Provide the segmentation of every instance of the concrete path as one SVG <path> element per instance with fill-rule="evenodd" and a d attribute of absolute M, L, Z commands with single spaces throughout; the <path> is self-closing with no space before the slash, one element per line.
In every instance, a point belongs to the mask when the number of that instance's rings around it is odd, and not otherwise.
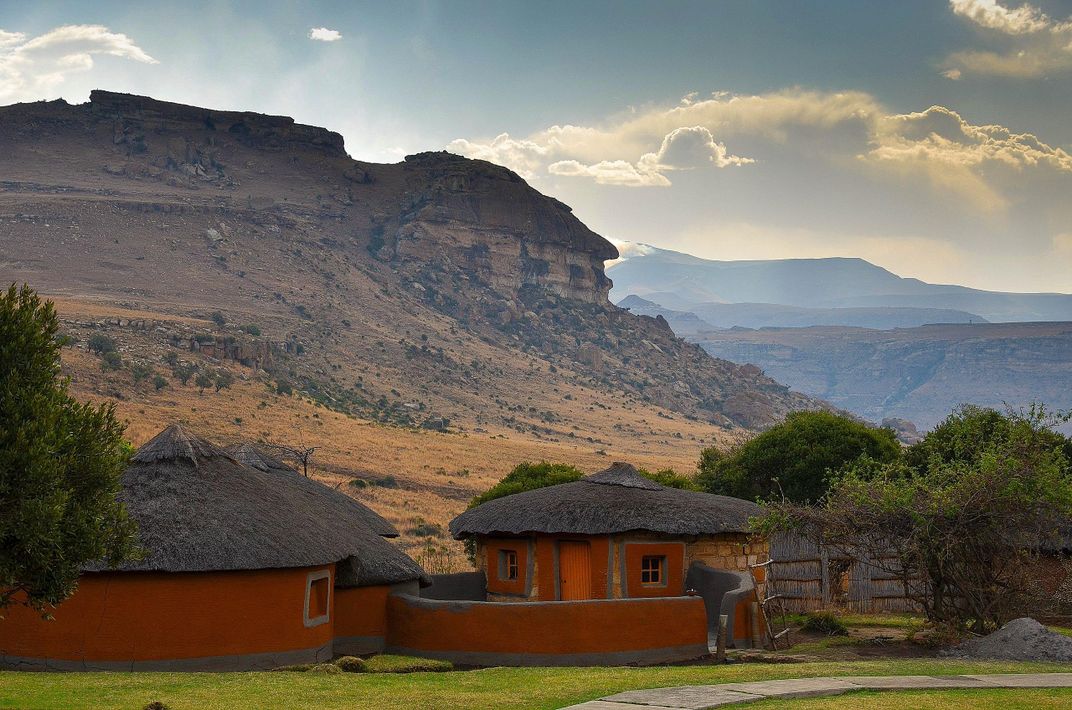
<path fill-rule="evenodd" d="M 723 684 L 700 686 L 685 686 L 628 691 L 568 707 L 562 710 L 703 710 L 773 698 L 783 699 L 831 696 L 862 690 L 931 690 L 971 688 L 1039 688 L 1072 687 L 1072 673 L 1039 673 L 1035 674 L 998 674 L 943 676 L 866 676 L 822 677 Z"/>

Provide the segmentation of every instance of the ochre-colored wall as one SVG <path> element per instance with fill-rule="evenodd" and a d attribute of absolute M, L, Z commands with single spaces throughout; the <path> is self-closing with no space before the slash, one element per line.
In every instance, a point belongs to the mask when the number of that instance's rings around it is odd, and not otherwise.
<path fill-rule="evenodd" d="M 528 570 L 528 554 L 530 541 L 526 538 L 504 538 L 500 539 L 488 539 L 484 541 L 480 555 L 484 565 L 484 570 L 487 581 L 487 591 L 491 594 L 496 594 L 524 596 L 527 590 Z M 517 553 L 518 565 L 518 578 L 514 580 L 504 580 L 499 578 L 499 553 L 504 550 L 512 550 Z"/>
<path fill-rule="evenodd" d="M 40 614 L 22 606 L 11 606 L 0 623 L 0 655 L 40 659 L 108 661 L 166 660 L 241 655 L 316 648 L 330 642 L 334 626 L 330 622 L 306 629 L 303 618 L 307 573 L 322 568 L 334 572 L 334 565 L 319 568 L 197 573 L 105 573 L 84 575 L 75 594 L 53 611 L 54 620 L 42 620 Z"/>
<path fill-rule="evenodd" d="M 335 599 L 334 606 L 334 636 L 339 638 L 346 637 L 385 637 L 387 628 L 387 599 L 391 588 L 385 585 L 372 587 L 338 588 L 334 590 Z"/>
<path fill-rule="evenodd" d="M 402 595 L 392 595 L 388 600 L 388 649 L 461 655 L 466 654 L 521 654 L 529 656 L 549 655 L 608 654 L 665 649 L 706 649 L 707 639 L 706 613 L 700 597 L 629 600 L 601 600 L 574 602 L 500 604 L 483 602 L 453 602 L 423 599 Z"/>
<path fill-rule="evenodd" d="M 628 542 L 624 545 L 625 571 L 624 585 L 627 597 L 634 598 L 677 596 L 684 594 L 684 558 L 685 546 L 678 542 L 646 542 Z M 646 556 L 664 556 L 666 560 L 664 571 L 666 575 L 665 583 L 658 586 L 650 586 L 642 584 L 642 558 Z"/>

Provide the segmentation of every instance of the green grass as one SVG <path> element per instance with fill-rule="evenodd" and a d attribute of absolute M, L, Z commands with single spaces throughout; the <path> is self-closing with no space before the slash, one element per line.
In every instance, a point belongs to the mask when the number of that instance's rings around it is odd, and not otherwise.
<path fill-rule="evenodd" d="M 835 697 L 789 700 L 766 700 L 739 706 L 751 710 L 856 710 L 863 708 L 870 710 L 903 710 L 908 707 L 917 710 L 977 710 L 999 708 L 1006 710 L 1064 709 L 1072 706 L 1072 689 L 968 689 L 961 690 L 903 691 L 897 690 L 880 692 L 868 691 L 854 692 Z"/>
<path fill-rule="evenodd" d="M 191 673 L 36 673 L 0 672 L 0 707 L 27 710 L 76 710 L 80 708 L 138 710 L 154 699 L 166 703 L 170 710 L 227 710 L 391 708 L 424 709 L 556 708 L 625 690 L 651 687 L 835 675 L 941 674 L 1067 671 L 1067 664 L 977 662 L 937 659 L 911 659 L 789 664 L 747 664 L 634 668 L 494 668 L 474 671 L 411 673 L 348 673 L 334 674 L 278 672 L 217 674 Z M 874 696 L 878 703 L 907 696 L 892 694 Z M 959 704 L 941 700 L 944 710 Z M 848 707 L 863 696 L 850 696 Z M 1072 694 L 1060 696 L 1067 706 Z M 914 707 L 913 702 L 896 707 Z M 1017 698 L 1027 691 L 1016 691 Z"/>

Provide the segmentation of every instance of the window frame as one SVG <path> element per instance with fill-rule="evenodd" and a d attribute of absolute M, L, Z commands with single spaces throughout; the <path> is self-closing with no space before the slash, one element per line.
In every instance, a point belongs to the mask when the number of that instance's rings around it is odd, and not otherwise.
<path fill-rule="evenodd" d="M 508 582 L 517 582 L 520 578 L 520 557 L 517 550 L 509 548 L 500 548 L 498 551 L 498 577 L 499 581 Z M 510 575 L 512 570 L 513 576 Z"/>
<path fill-rule="evenodd" d="M 668 583 L 667 574 L 667 555 L 644 555 L 641 557 L 640 576 L 640 583 L 642 587 L 649 588 L 666 587 Z M 651 572 L 657 572 L 655 581 L 651 581 Z M 655 561 L 654 569 L 649 566 L 649 561 Z M 648 581 L 645 581 L 645 576 L 648 576 Z"/>
<path fill-rule="evenodd" d="M 326 569 L 309 572 L 306 578 L 304 607 L 303 614 L 303 623 L 306 628 L 314 627 L 330 622 L 331 616 L 333 586 L 331 582 L 331 571 Z M 314 591 L 314 585 L 321 580 L 326 580 L 325 613 L 314 617 L 310 614 Z"/>

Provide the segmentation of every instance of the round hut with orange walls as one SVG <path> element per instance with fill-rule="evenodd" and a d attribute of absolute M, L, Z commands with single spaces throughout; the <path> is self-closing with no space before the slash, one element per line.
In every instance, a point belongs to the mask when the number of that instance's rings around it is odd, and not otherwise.
<path fill-rule="evenodd" d="M 617 462 L 608 469 L 573 482 L 523 492 L 492 500 L 461 514 L 449 526 L 454 538 L 474 540 L 476 567 L 485 574 L 487 600 L 507 602 L 668 597 L 697 594 L 705 598 L 709 627 L 716 628 L 719 613 L 730 616 L 730 630 L 737 646 L 748 646 L 758 641 L 751 603 L 756 597 L 749 566 L 767 561 L 768 544 L 750 534 L 749 519 L 763 512 L 757 504 L 741 499 L 667 487 L 641 475 L 634 466 Z M 762 567 L 754 571 L 761 584 Z"/>
<path fill-rule="evenodd" d="M 0 620 L 0 666 L 11 668 L 77 670 L 248 670 L 331 659 L 332 655 L 382 651 L 386 634 L 387 597 L 393 590 L 415 593 L 426 578 L 420 567 L 383 537 L 398 535 L 389 523 L 367 507 L 284 466 L 253 467 L 175 424 L 138 449 L 123 476 L 121 498 L 138 526 L 142 558 L 113 569 L 97 564 L 84 569 L 76 592 L 54 610 L 51 620 L 24 606 L 11 606 Z"/>

